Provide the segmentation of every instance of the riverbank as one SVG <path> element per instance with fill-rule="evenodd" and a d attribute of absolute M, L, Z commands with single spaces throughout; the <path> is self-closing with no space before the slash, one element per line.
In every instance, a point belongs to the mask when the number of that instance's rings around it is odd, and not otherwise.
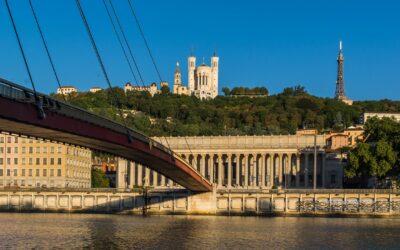
<path fill-rule="evenodd" d="M 343 217 L 400 217 L 400 194 L 391 190 L 289 190 L 283 191 L 257 190 L 217 190 L 207 193 L 194 193 L 184 190 L 154 190 L 143 193 L 137 191 L 133 192 L 117 190 L 112 191 L 108 190 L 24 190 L 0 190 L 0 212 L 45 212 L 90 213 L 148 214 L 202 215 L 247 216 L 288 216 Z"/>

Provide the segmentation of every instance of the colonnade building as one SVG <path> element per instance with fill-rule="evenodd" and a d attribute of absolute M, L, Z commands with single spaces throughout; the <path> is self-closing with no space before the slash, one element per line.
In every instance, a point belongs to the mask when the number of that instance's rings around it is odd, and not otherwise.
<path fill-rule="evenodd" d="M 168 146 L 177 154 L 187 161 L 205 178 L 211 181 L 217 188 L 240 189 L 304 188 L 313 188 L 314 168 L 316 168 L 316 184 L 318 188 L 341 188 L 343 171 L 340 159 L 332 158 L 325 153 L 326 141 L 325 135 L 305 135 L 301 136 L 295 135 L 284 135 L 280 136 L 234 136 L 186 137 L 166 137 L 152 138 Z M 129 164 L 123 162 L 118 165 L 117 183 L 119 187 L 150 186 L 157 187 L 168 187 L 177 186 L 172 181 L 146 167 L 135 163 Z M 316 159 L 316 166 L 313 164 Z"/>

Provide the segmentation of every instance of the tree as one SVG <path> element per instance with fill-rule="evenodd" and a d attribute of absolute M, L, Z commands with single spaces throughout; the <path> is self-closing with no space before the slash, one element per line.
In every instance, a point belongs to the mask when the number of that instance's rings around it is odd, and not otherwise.
<path fill-rule="evenodd" d="M 357 177 L 361 182 L 360 184 L 365 187 L 366 187 L 369 177 L 375 177 L 381 180 L 386 177 L 392 168 L 393 168 L 396 161 L 396 155 L 393 149 L 389 143 L 383 140 L 381 140 L 374 144 L 362 143 L 358 144 L 356 148 L 349 153 L 348 158 L 348 163 L 345 167 L 345 173 L 346 177 L 353 178 Z"/>
<path fill-rule="evenodd" d="M 163 85 L 161 88 L 161 93 L 162 95 L 166 95 L 170 94 L 170 89 L 167 85 Z"/>
<path fill-rule="evenodd" d="M 109 181 L 101 170 L 97 169 L 92 169 L 91 172 L 91 187 L 94 188 L 106 188 L 110 187 L 110 185 Z"/>
<path fill-rule="evenodd" d="M 222 89 L 222 93 L 223 92 L 225 96 L 229 96 L 231 92 L 229 88 L 227 87 L 223 87 Z"/>

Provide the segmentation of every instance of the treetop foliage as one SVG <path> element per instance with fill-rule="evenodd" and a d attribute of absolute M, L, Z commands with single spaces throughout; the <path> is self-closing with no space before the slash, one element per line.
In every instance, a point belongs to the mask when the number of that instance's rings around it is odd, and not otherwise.
<path fill-rule="evenodd" d="M 234 98 L 227 96 L 219 96 L 211 100 L 200 100 L 194 96 L 174 95 L 165 90 L 151 98 L 150 93 L 130 91 L 125 94 L 122 88 L 113 88 L 113 92 L 108 89 L 94 93 L 84 92 L 71 96 L 70 103 L 95 113 L 117 121 L 122 121 L 116 108 L 117 104 L 124 112 L 128 126 L 135 128 L 150 136 L 170 136 L 249 135 L 294 134 L 298 128 L 314 128 L 320 131 L 330 128 L 343 128 L 359 123 L 359 118 L 363 111 L 400 111 L 400 102 L 387 100 L 379 101 L 367 101 L 355 102 L 352 107 L 331 98 L 322 98 L 310 95 L 303 87 L 297 86 L 290 88 L 285 88 L 283 92 L 275 95 L 252 98 L 244 96 L 239 96 Z"/>

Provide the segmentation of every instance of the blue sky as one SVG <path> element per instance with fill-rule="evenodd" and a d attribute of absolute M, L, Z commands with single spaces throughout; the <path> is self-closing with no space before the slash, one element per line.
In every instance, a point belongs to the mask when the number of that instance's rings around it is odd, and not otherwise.
<path fill-rule="evenodd" d="M 135 0 L 135 5 L 163 78 L 171 83 L 176 61 L 181 61 L 184 79 L 186 84 L 186 59 L 192 48 L 200 63 L 204 56 L 208 64 L 214 49 L 220 57 L 220 87 L 249 86 L 265 86 L 273 93 L 280 92 L 284 87 L 302 84 L 310 93 L 320 96 L 333 96 L 336 76 L 336 60 L 339 38 L 344 42 L 346 94 L 354 100 L 390 98 L 400 100 L 400 1 L 391 0 L 306 0 L 269 1 L 257 0 L 240 1 L 210 0 L 197 1 L 179 0 Z M 73 0 L 33 0 L 63 84 L 72 84 L 81 89 L 87 89 L 94 85 L 105 87 L 106 85 Z M 82 0 L 83 5 L 113 84 L 119 85 L 132 80 L 129 70 L 106 15 L 102 0 Z M 11 4 L 33 72 L 39 90 L 47 93 L 55 90 L 56 83 L 51 71 L 31 14 L 27 0 L 10 0 Z M 3 1 L 0 4 L 0 76 L 30 86 Z M 159 81 L 128 9 L 127 0 L 113 0 L 141 68 L 146 82 Z"/>

